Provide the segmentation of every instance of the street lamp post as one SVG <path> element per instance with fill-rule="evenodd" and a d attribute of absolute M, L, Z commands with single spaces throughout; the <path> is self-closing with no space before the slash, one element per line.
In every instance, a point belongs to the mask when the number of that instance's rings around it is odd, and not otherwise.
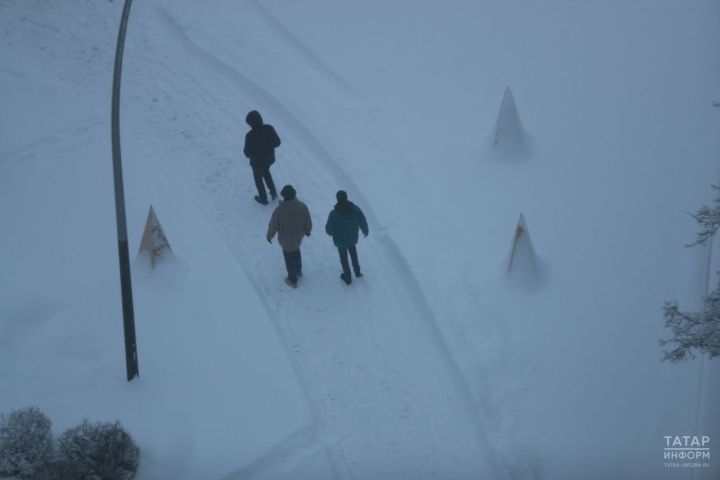
<path fill-rule="evenodd" d="M 121 76 L 125 37 L 132 0 L 125 0 L 118 36 L 114 68 L 112 95 L 111 128 L 113 167 L 117 228 L 122 301 L 127 376 L 129 382 L 139 375 L 133 304 L 131 276 L 130 268 L 124 193 L 121 158 L 119 117 Z"/>

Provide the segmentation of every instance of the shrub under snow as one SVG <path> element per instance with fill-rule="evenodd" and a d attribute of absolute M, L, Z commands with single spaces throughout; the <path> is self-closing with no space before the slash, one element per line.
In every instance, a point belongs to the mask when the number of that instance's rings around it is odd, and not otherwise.
<path fill-rule="evenodd" d="M 14 411 L 9 414 L 0 416 L 0 476 L 14 475 L 23 478 L 32 477 L 40 466 L 47 462 L 51 457 L 53 445 L 52 441 L 51 420 L 36 407 L 30 407 Z"/>
<path fill-rule="evenodd" d="M 48 465 L 43 478 L 83 480 L 129 480 L 135 477 L 138 468 L 139 458 L 139 450 L 132 438 L 122 427 L 119 422 L 111 423 L 91 423 L 86 420 L 81 424 L 64 432 L 57 440 L 57 455 L 55 461 Z"/>

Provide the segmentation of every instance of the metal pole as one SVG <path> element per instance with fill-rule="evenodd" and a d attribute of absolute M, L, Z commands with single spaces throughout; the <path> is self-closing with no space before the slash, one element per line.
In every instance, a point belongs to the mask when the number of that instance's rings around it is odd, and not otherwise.
<path fill-rule="evenodd" d="M 121 288 L 126 358 L 127 380 L 130 381 L 139 375 L 133 304 L 131 276 L 130 269 L 124 193 L 121 158 L 119 117 L 121 74 L 125 37 L 132 0 L 125 0 L 118 36 L 113 79 L 111 125 L 113 168 L 116 211 Z"/>

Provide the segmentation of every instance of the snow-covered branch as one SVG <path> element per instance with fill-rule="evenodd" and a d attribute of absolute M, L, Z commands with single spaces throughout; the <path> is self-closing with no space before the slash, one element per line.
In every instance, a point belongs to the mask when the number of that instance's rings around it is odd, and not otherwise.
<path fill-rule="evenodd" d="M 694 351 L 704 352 L 711 358 L 720 356 L 720 289 L 716 288 L 703 298 L 703 308 L 701 312 L 683 312 L 675 301 L 665 303 L 663 310 L 666 325 L 672 332 L 672 339 L 660 341 L 661 346 L 671 346 L 670 350 L 665 350 L 663 359 L 675 362 L 695 357 Z M 703 245 L 714 236 L 720 226 L 720 195 L 714 201 L 714 207 L 703 206 L 697 213 L 692 214 L 700 226 L 700 230 L 696 235 L 696 241 L 687 246 Z M 712 185 L 714 190 L 720 190 L 720 187 Z"/>
<path fill-rule="evenodd" d="M 700 227 L 700 229 L 696 234 L 696 240 L 687 246 L 704 245 L 708 240 L 712 238 L 720 226 L 720 195 L 714 201 L 714 206 L 710 207 L 704 206 L 695 213 L 690 215 L 696 220 Z M 712 188 L 716 190 L 720 190 L 720 187 L 713 185 Z"/>
<path fill-rule="evenodd" d="M 693 350 L 704 352 L 711 358 L 720 356 L 720 291 L 716 289 L 704 299 L 704 311 L 697 313 L 682 312 L 676 302 L 667 302 L 663 308 L 666 326 L 672 330 L 672 338 L 668 340 L 661 340 L 661 346 L 669 345 L 673 347 L 669 350 L 665 350 L 663 359 L 675 362 L 695 357 Z"/>

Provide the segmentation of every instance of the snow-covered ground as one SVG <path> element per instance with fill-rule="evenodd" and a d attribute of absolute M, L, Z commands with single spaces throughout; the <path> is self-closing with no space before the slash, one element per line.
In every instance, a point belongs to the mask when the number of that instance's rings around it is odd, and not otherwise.
<path fill-rule="evenodd" d="M 711 108 L 719 80 L 720 4 L 714 1 L 594 2 L 469 1 L 359 2 L 256 0 L 147 0 L 133 5 L 125 54 L 122 110 L 123 156 L 131 251 L 136 252 L 149 206 L 154 206 L 176 257 L 152 269 L 137 258 L 132 265 L 141 378 L 125 383 L 109 135 L 109 106 L 114 44 L 122 2 L 7 0 L 0 4 L 0 218 L 4 226 L 0 241 L 0 413 L 35 403 L 53 418 L 56 434 L 82 420 L 122 420 L 142 449 L 141 479 L 494 479 L 719 478 L 717 462 L 710 468 L 668 468 L 663 459 L 664 435 L 720 435 L 718 361 L 662 362 L 658 339 L 666 337 L 660 307 L 669 298 L 695 308 L 707 287 L 708 251 L 682 247 L 694 237 L 694 221 L 684 213 L 711 201 L 710 184 L 718 180 L 720 110 Z M 297 291 L 285 287 L 280 249 L 263 238 L 271 210 L 256 204 L 250 169 L 241 152 L 247 111 L 257 108 L 283 139 L 273 171 L 277 185 L 292 183 L 312 213 L 315 229 L 303 245 L 304 276 Z M 322 227 L 341 187 L 367 213 L 372 233 L 357 248 L 366 277 L 347 287 L 339 282 L 337 253 Z M 526 149 L 509 159 L 491 141 L 505 87 L 510 86 L 526 135 Z M 519 213 L 523 213 L 538 257 L 536 272 L 505 270 Z"/>

